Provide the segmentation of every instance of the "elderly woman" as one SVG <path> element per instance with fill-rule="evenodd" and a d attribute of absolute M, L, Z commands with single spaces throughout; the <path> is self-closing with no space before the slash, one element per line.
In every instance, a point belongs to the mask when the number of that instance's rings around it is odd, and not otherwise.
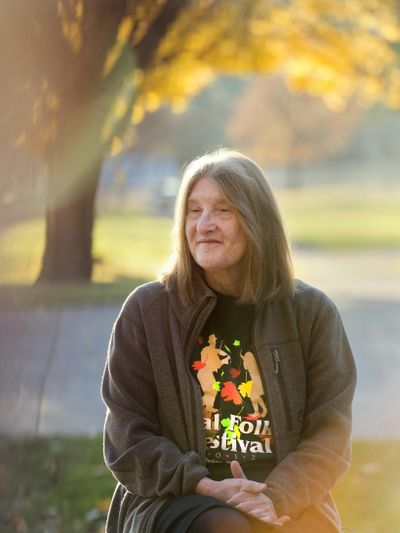
<path fill-rule="evenodd" d="M 250 159 L 240 153 L 223 149 L 196 159 L 186 168 L 176 205 L 173 262 L 161 280 L 138 287 L 126 300 L 113 329 L 102 386 L 107 412 L 104 435 L 105 461 L 118 482 L 109 512 L 106 529 L 107 533 L 266 532 L 280 527 L 284 532 L 325 533 L 341 531 L 340 520 L 329 491 L 350 465 L 351 404 L 355 385 L 355 365 L 338 311 L 330 299 L 319 290 L 294 279 L 286 237 L 273 193 L 261 169 Z"/>

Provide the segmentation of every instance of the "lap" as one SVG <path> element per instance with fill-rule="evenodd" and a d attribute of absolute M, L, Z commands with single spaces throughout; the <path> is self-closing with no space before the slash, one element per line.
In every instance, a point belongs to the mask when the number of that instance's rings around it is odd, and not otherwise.
<path fill-rule="evenodd" d="M 235 531 L 257 533 L 265 533 L 273 530 L 268 525 L 251 518 L 220 500 L 207 496 L 191 494 L 171 499 L 162 507 L 158 513 L 153 526 L 153 533 L 190 533 L 194 531 L 210 532 L 214 531 L 235 533 Z M 222 511 L 217 514 L 218 510 Z"/>
<path fill-rule="evenodd" d="M 203 515 L 203 524 L 209 516 L 215 524 L 216 513 L 209 514 L 209 511 L 220 509 L 220 525 L 214 530 L 221 532 L 221 524 L 226 520 L 230 523 L 236 522 L 232 518 L 232 514 L 236 514 L 238 518 L 237 522 L 241 524 L 240 517 L 246 517 L 247 530 L 257 533 L 270 533 L 278 529 L 242 513 L 220 500 L 207 496 L 189 494 L 168 500 L 158 512 L 153 527 L 153 533 L 190 533 L 191 526 Z M 329 520 L 314 507 L 309 507 L 297 518 L 278 530 L 284 533 L 336 533 L 340 530 L 335 527 L 334 523 Z M 210 527 L 207 531 L 215 531 Z M 202 528 L 198 530 L 205 531 L 207 529 Z M 227 530 L 233 532 L 233 528 Z"/>
<path fill-rule="evenodd" d="M 232 509 L 225 502 L 211 497 L 193 494 L 180 496 L 167 501 L 157 514 L 153 528 L 154 533 L 185 533 L 190 526 L 196 519 L 200 515 L 208 510 L 218 508 L 227 508 Z"/>

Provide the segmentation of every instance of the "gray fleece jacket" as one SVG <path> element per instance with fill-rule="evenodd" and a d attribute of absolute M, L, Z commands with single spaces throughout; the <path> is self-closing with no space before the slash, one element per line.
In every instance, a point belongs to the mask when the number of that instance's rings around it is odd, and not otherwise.
<path fill-rule="evenodd" d="M 151 532 L 154 517 L 166 498 L 193 492 L 198 481 L 209 474 L 205 464 L 205 437 L 200 389 L 190 370 L 190 362 L 195 342 L 216 302 L 216 295 L 199 279 L 196 285 L 197 299 L 196 305 L 185 305 L 180 301 L 175 284 L 171 281 L 167 287 L 158 282 L 149 283 L 137 288 L 126 300 L 113 328 L 102 384 L 102 395 L 107 408 L 104 436 L 104 454 L 106 463 L 118 482 L 109 511 L 106 533 Z M 329 492 L 339 478 L 350 466 L 351 405 L 356 381 L 355 365 L 338 311 L 330 299 L 320 291 L 298 280 L 295 297 L 256 306 L 253 340 L 265 386 L 270 411 L 275 455 L 278 463 L 266 480 L 266 493 L 272 500 L 279 515 L 288 514 L 295 522 L 318 516 L 311 533 L 340 532 L 339 518 Z"/>

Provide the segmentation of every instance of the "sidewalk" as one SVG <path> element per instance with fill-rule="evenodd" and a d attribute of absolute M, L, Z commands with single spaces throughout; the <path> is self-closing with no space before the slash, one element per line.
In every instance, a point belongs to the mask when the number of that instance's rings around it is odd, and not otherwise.
<path fill-rule="evenodd" d="M 0 311 L 0 335 L 1 341 L 0 364 L 0 401 L 2 408 L 0 419 L 0 432 L 15 434 L 53 433 L 57 432 L 91 434 L 101 432 L 104 416 L 104 409 L 99 396 L 100 381 L 105 359 L 108 341 L 113 323 L 118 313 L 118 307 L 88 307 L 57 309 L 40 309 L 8 312 Z"/>
<path fill-rule="evenodd" d="M 0 416 L 0 432 L 13 435 L 30 434 L 74 433 L 91 435 L 101 431 L 105 412 L 99 394 L 100 381 L 112 325 L 119 311 L 118 306 L 83 306 L 78 308 L 38 309 L 11 311 L 0 311 L 0 401 L 2 408 Z M 295 256 L 298 276 L 328 292 L 340 309 L 358 367 L 358 385 L 354 407 L 354 436 L 373 438 L 400 438 L 400 405 L 398 393 L 400 378 L 400 253 L 358 254 L 335 254 L 311 251 L 305 252 L 296 251 Z"/>

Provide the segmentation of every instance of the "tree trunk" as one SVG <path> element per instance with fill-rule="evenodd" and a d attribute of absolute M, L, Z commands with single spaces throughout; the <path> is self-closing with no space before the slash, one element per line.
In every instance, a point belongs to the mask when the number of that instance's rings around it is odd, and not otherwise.
<path fill-rule="evenodd" d="M 84 0 L 82 31 L 82 45 L 79 53 L 73 51 L 59 29 L 49 35 L 46 50 L 54 48 L 55 54 L 47 57 L 47 68 L 54 78 L 50 84 L 59 96 L 60 106 L 57 112 L 57 136 L 44 152 L 44 157 L 49 169 L 46 217 L 46 239 L 41 270 L 36 282 L 90 281 L 92 272 L 92 233 L 94 221 L 95 199 L 103 157 L 108 150 L 112 140 L 112 134 L 104 141 L 101 133 L 105 122 L 126 78 L 136 65 L 128 43 L 110 73 L 104 77 L 104 65 L 109 50 L 114 45 L 119 25 L 126 12 L 126 0 L 98 0 L 94 3 Z M 53 25 L 57 28 L 60 23 L 56 11 L 51 13 Z M 63 7 L 71 14 L 66 1 Z"/>
<path fill-rule="evenodd" d="M 41 270 L 37 282 L 48 281 L 52 282 L 67 281 L 90 281 L 92 273 L 92 235 L 94 216 L 96 192 L 101 165 L 96 165 L 91 171 L 91 176 L 85 176 L 87 182 L 85 186 L 77 195 L 72 197 L 60 206 L 48 207 L 46 214 L 46 243 Z"/>
<path fill-rule="evenodd" d="M 135 66 L 145 70 L 151 68 L 155 52 L 170 26 L 188 0 L 167 0 L 138 46 L 133 49 L 130 42 L 126 43 L 117 63 L 107 78 L 102 75 L 108 50 L 115 41 L 116 30 L 125 10 L 125 0 L 102 0 L 112 16 L 105 17 L 104 9 L 96 3 L 96 10 L 88 5 L 86 11 L 92 13 L 92 25 L 87 32 L 86 53 L 82 53 L 79 60 L 83 71 L 77 71 L 72 89 L 67 91 L 65 97 L 69 105 L 64 104 L 64 113 L 57 142 L 46 156 L 50 167 L 48 208 L 46 214 L 46 243 L 38 282 L 77 281 L 90 281 L 92 272 L 92 235 L 95 198 L 103 154 L 107 153 L 111 140 L 105 143 L 101 141 L 101 132 L 115 98 L 119 93 L 126 78 Z M 135 97 L 134 93 L 126 101 L 127 112 L 114 128 L 114 134 L 119 134 L 129 122 L 130 110 Z M 71 65 L 78 60 L 72 56 Z"/>

